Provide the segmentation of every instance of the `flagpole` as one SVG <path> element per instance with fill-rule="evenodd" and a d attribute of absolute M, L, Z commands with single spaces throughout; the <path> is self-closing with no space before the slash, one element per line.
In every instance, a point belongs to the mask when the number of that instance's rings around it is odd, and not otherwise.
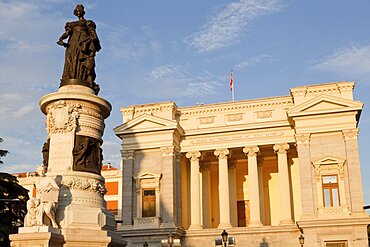
<path fill-rule="evenodd" d="M 230 75 L 230 87 L 232 95 L 232 99 L 233 103 L 235 101 L 234 88 L 233 74 L 233 70 L 231 70 Z"/>

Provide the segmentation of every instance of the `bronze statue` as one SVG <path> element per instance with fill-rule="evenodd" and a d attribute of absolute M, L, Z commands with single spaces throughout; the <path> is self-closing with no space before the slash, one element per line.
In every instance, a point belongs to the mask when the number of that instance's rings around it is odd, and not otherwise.
<path fill-rule="evenodd" d="M 61 86 L 72 84 L 83 85 L 87 86 L 93 89 L 97 95 L 99 87 L 95 82 L 96 75 L 95 72 L 95 55 L 101 48 L 100 43 L 96 31 L 96 25 L 93 21 L 84 19 L 85 12 L 83 5 L 79 4 L 74 10 L 74 15 L 78 17 L 78 21 L 66 22 L 65 31 L 61 36 L 57 44 L 65 47 L 66 48 L 64 69 L 61 82 Z M 64 44 L 63 40 L 68 38 L 68 42 Z"/>

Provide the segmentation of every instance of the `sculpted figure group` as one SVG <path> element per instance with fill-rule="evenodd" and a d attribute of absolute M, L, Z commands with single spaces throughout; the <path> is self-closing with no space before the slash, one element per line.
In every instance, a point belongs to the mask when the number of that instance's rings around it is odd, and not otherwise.
<path fill-rule="evenodd" d="M 46 225 L 58 228 L 58 225 L 55 219 L 55 214 L 57 206 L 59 191 L 59 187 L 53 178 L 49 177 L 45 175 L 46 170 L 44 166 L 40 166 L 37 168 L 37 172 L 40 176 L 36 184 L 36 197 L 32 198 L 27 201 L 27 213 L 24 222 L 25 227 L 37 226 L 41 226 Z"/>

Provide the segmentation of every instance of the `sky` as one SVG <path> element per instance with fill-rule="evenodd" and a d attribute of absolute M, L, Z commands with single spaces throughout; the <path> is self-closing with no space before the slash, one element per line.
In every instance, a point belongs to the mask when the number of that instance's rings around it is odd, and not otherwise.
<path fill-rule="evenodd" d="M 113 109 L 111 115 L 106 121 L 105 133 L 103 137 L 104 160 L 119 168 L 120 162 L 120 140 L 114 135 L 113 128 L 122 123 L 120 108 L 131 105 L 167 101 L 175 101 L 178 107 L 230 101 L 229 79 L 230 69 L 234 70 L 235 99 L 239 100 L 289 95 L 291 87 L 339 81 L 356 81 L 354 96 L 356 100 L 362 101 L 365 105 L 361 115 L 359 141 L 362 176 L 365 199 L 365 205 L 370 205 L 370 138 L 370 112 L 369 108 L 370 76 L 370 0 L 349 1 L 345 0 L 240 0 L 236 1 L 194 0 L 126 1 L 114 0 L 106 1 L 36 0 L 30 1 L 0 0 L 0 137 L 5 140 L 0 145 L 0 149 L 7 149 L 10 153 L 3 160 L 0 170 L 11 173 L 35 170 L 36 166 L 42 163 L 41 149 L 46 137 L 45 118 L 39 108 L 39 100 L 42 96 L 57 90 L 64 65 L 64 49 L 55 43 L 63 32 L 65 23 L 77 19 L 73 14 L 73 8 L 80 3 L 84 4 L 86 13 L 85 18 L 93 20 L 97 25 L 97 31 L 102 47 L 96 58 L 97 83 L 102 87 L 99 95 L 111 102 Z"/>

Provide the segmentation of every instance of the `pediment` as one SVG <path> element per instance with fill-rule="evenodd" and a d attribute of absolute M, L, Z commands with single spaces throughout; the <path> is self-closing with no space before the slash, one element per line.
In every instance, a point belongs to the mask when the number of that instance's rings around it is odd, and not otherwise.
<path fill-rule="evenodd" d="M 321 165 L 325 165 L 340 164 L 344 164 L 345 160 L 345 159 L 333 156 L 325 156 L 325 157 L 312 161 L 312 164 L 317 165 L 315 164 Z"/>
<path fill-rule="evenodd" d="M 120 134 L 133 133 L 151 131 L 156 131 L 160 130 L 173 129 L 177 128 L 177 122 L 174 120 L 170 120 L 151 115 L 147 114 L 143 114 L 139 116 L 115 128 L 114 131 L 117 135 Z"/>
<path fill-rule="evenodd" d="M 159 174 L 157 174 L 145 171 L 146 172 L 143 172 L 139 174 L 137 174 L 139 175 L 134 178 L 136 179 L 146 179 L 159 178 L 162 176 Z"/>
<path fill-rule="evenodd" d="M 320 95 L 308 101 L 294 107 L 289 110 L 288 113 L 289 116 L 295 116 L 308 115 L 324 113 L 331 113 L 347 111 L 361 111 L 363 106 L 362 102 L 345 99 L 329 95 Z"/>

